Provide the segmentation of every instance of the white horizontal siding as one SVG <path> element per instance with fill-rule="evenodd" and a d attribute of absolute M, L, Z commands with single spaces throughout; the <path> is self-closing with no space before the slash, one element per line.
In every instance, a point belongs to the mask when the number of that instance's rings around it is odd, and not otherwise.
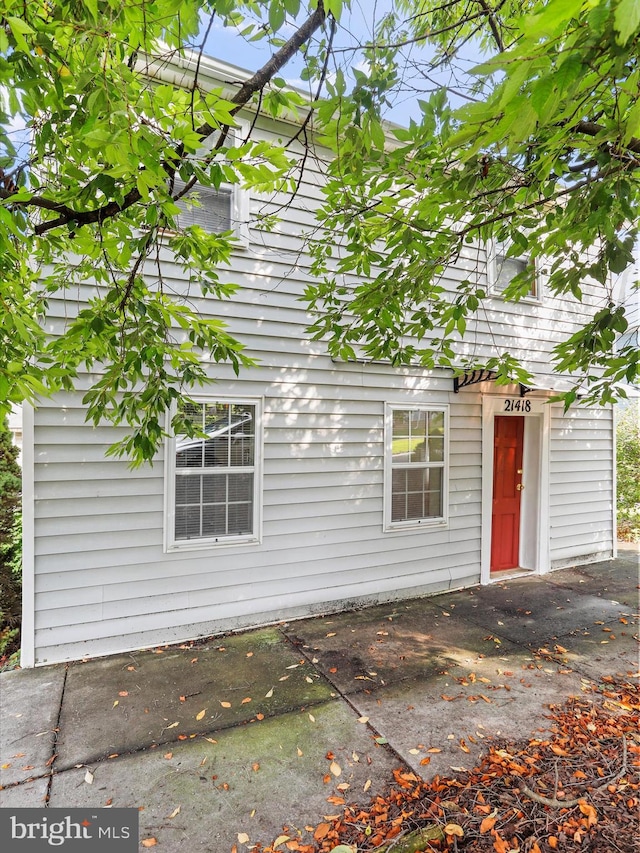
<path fill-rule="evenodd" d="M 569 561 L 600 554 L 604 557 L 612 555 L 615 539 L 613 520 L 613 505 L 615 497 L 613 445 L 613 420 L 611 408 L 575 408 L 565 415 L 558 406 L 552 409 L 551 430 L 550 491 L 550 544 L 552 565 L 564 564 Z"/>
<path fill-rule="evenodd" d="M 153 465 L 130 470 L 125 461 L 105 457 L 105 450 L 125 433 L 107 425 L 89 426 L 80 399 L 92 380 L 80 376 L 77 393 L 65 392 L 43 402 L 35 414 L 34 481 L 36 546 L 35 577 L 36 662 L 62 660 L 201 636 L 211 632 L 329 610 L 345 603 L 392 599 L 402 595 L 460 586 L 479 581 L 482 520 L 482 405 L 478 389 L 455 396 L 448 372 L 359 363 L 333 364 L 322 342 L 309 341 L 305 331 L 311 318 L 299 298 L 309 280 L 310 258 L 304 247 L 305 232 L 314 225 L 313 210 L 321 199 L 321 175 L 311 170 L 273 234 L 252 229 L 249 248 L 235 252 L 230 268 L 220 271 L 222 280 L 241 282 L 242 290 L 229 301 L 198 298 L 166 248 L 161 252 L 165 289 L 190 298 L 205 316 L 223 318 L 260 364 L 236 377 L 229 365 L 207 364 L 211 395 L 263 398 L 264 439 L 262 540 L 259 544 L 163 552 L 164 468 L 162 451 Z M 384 403 L 428 403 L 450 404 L 449 524 L 412 531 L 383 532 L 383 469 Z M 607 502 L 612 500 L 610 422 L 593 414 L 563 416 L 555 411 L 550 446 L 552 557 L 565 560 L 570 553 L 602 550 L 611 539 L 611 522 L 606 528 Z M 542 305 L 487 300 L 484 312 L 469 322 L 469 335 L 459 352 L 484 357 L 506 348 L 519 352 L 535 372 L 548 373 L 550 347 L 575 329 L 585 309 L 578 302 L 545 298 Z M 441 284 L 451 290 L 474 269 L 481 284 L 486 281 L 483 250 L 464 246 L 459 268 L 445 270 Z M 93 291 L 88 285 L 75 290 L 75 298 L 50 298 L 52 334 L 60 331 Z M 251 199 L 253 215 L 267 212 L 283 199 Z M 585 303 L 594 305 L 599 297 L 593 289 Z"/>
<path fill-rule="evenodd" d="M 264 398 L 264 527 L 261 545 L 163 553 L 163 477 L 162 462 L 132 470 L 123 461 L 104 458 L 111 428 L 86 426 L 76 395 L 64 394 L 57 424 L 52 400 L 37 411 L 44 423 L 36 431 L 37 557 L 36 570 L 36 632 L 39 660 L 64 658 L 64 648 L 83 648 L 83 653 L 104 654 L 118 636 L 145 635 L 148 643 L 163 641 L 169 626 L 183 637 L 191 635 L 187 626 L 206 621 L 207 625 L 248 624 L 277 598 L 277 613 L 309 612 L 326 602 L 399 595 L 401 591 L 461 585 L 479 577 L 480 503 L 480 405 L 451 395 L 451 380 L 405 371 L 404 376 L 384 366 L 345 366 L 346 385 L 338 381 L 342 370 L 325 357 L 322 371 L 317 358 L 310 383 L 295 386 L 268 381 L 273 371 L 258 367 L 259 378 L 233 382 L 245 395 L 268 388 L 273 394 Z M 383 444 L 384 401 L 451 401 L 450 526 L 389 534 L 382 532 Z M 227 385 L 212 386 L 211 393 L 230 393 Z"/>

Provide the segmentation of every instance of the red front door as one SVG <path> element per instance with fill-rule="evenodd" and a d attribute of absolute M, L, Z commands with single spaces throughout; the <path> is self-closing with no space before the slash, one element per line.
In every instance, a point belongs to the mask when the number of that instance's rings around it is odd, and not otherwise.
<path fill-rule="evenodd" d="M 520 505 L 521 501 L 524 417 L 516 416 L 496 416 L 494 423 L 494 461 L 491 548 L 491 571 L 499 571 L 519 567 L 519 557 Z"/>

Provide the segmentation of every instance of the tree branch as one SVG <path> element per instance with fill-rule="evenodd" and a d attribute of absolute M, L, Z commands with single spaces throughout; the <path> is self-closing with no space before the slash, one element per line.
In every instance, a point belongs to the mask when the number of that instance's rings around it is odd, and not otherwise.
<path fill-rule="evenodd" d="M 248 103 L 256 92 L 260 91 L 310 38 L 323 23 L 326 16 L 322 0 L 319 0 L 317 8 L 285 44 L 270 58 L 268 62 L 246 81 L 230 100 L 237 106 L 230 112 L 234 115 Z M 39 207 L 61 213 L 56 219 L 44 221 L 35 227 L 35 233 L 40 236 L 53 229 L 73 222 L 79 227 L 85 225 L 101 222 L 118 214 L 140 201 L 141 194 L 135 186 L 125 196 L 122 202 L 113 201 L 97 209 L 88 211 L 75 211 L 67 206 L 36 196 L 27 202 L 17 203 L 22 205 Z M 218 129 L 204 123 L 197 131 L 203 141 Z M 172 158 L 171 162 L 164 160 L 163 166 L 169 178 L 173 177 L 177 169 L 176 162 Z M 0 198 L 7 198 L 10 194 L 0 189 Z M 225 133 L 218 143 L 218 148 L 223 142 Z M 181 151 L 177 149 L 178 155 L 181 160 Z"/>

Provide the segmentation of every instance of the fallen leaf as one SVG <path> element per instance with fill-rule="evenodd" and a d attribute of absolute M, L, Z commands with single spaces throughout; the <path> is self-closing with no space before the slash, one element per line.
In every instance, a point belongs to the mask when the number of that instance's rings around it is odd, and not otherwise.
<path fill-rule="evenodd" d="M 369 717 L 365 716 L 363 716 L 357 719 L 357 721 L 360 723 L 365 724 L 369 721 Z"/>
<path fill-rule="evenodd" d="M 486 833 L 490 831 L 494 826 L 496 822 L 496 818 L 488 816 L 484 818 L 481 823 L 480 828 L 480 833 Z"/>
<path fill-rule="evenodd" d="M 119 705 L 119 700 L 115 700 L 112 707 L 114 708 Z"/>
<path fill-rule="evenodd" d="M 124 690 L 126 691 L 119 691 L 118 695 L 121 697 L 125 697 L 128 696 L 128 691 Z"/>
<path fill-rule="evenodd" d="M 163 757 L 167 760 L 168 760 L 172 759 L 173 755 L 173 753 L 171 752 L 166 752 Z"/>
<path fill-rule="evenodd" d="M 252 768 L 254 772 L 256 772 L 260 769 L 260 765 L 257 761 L 252 764 Z"/>
<path fill-rule="evenodd" d="M 297 754 L 300 758 L 301 757 L 303 756 L 303 752 L 298 746 L 297 750 Z"/>
<path fill-rule="evenodd" d="M 316 721 L 314 716 L 310 713 L 308 715 L 309 719 L 311 722 L 315 722 Z"/>
<path fill-rule="evenodd" d="M 314 832 L 313 836 L 316 841 L 319 841 L 326 837 L 329 832 L 331 828 L 328 823 L 320 823 L 316 828 Z"/>
<path fill-rule="evenodd" d="M 217 744 L 217 741 L 214 739 L 209 737 L 205 737 L 204 739 L 213 744 Z"/>
<path fill-rule="evenodd" d="M 242 699 L 241 704 L 246 704 L 251 702 L 252 701 L 251 697 L 246 697 Z"/>
<path fill-rule="evenodd" d="M 149 848 L 154 846 L 158 843 L 156 838 L 154 837 L 150 837 L 145 839 L 144 839 L 140 842 L 144 847 Z"/>
<path fill-rule="evenodd" d="M 454 823 L 450 823 L 444 826 L 444 833 L 451 836 L 464 837 L 464 832 L 463 828 L 459 825 Z"/>
<path fill-rule="evenodd" d="M 250 840 L 249 836 L 245 833 L 238 833 L 237 838 L 238 842 L 241 844 L 247 844 Z"/>
<path fill-rule="evenodd" d="M 88 784 L 93 784 L 94 778 L 94 777 L 93 773 L 89 770 L 87 770 L 84 777 L 84 781 Z"/>
<path fill-rule="evenodd" d="M 427 750 L 430 753 L 440 753 L 442 750 L 439 748 L 432 747 Z"/>
<path fill-rule="evenodd" d="M 420 761 L 420 765 L 423 766 L 425 766 L 429 764 L 431 760 L 432 759 L 428 756 L 426 756 Z"/>
<path fill-rule="evenodd" d="M 232 707 L 230 702 L 224 701 L 220 701 L 220 705 L 224 708 L 230 708 Z"/>
<path fill-rule="evenodd" d="M 276 838 L 276 839 L 273 844 L 274 848 L 279 846 L 285 842 L 290 840 L 290 836 L 286 835 L 281 835 Z"/>
<path fill-rule="evenodd" d="M 370 788 L 372 783 L 371 780 L 372 779 L 367 779 L 363 787 L 363 792 L 367 792 Z"/>
<path fill-rule="evenodd" d="M 204 717 L 206 713 L 206 709 L 202 709 L 196 716 L 195 719 L 198 721 L 202 720 Z"/>
<path fill-rule="evenodd" d="M 264 698 L 271 698 L 273 695 L 274 688 L 272 688 L 266 693 Z"/>
<path fill-rule="evenodd" d="M 166 727 L 167 730 L 178 726 L 179 724 L 179 722 L 177 721 L 173 723 Z"/>
<path fill-rule="evenodd" d="M 181 807 L 179 804 L 171 813 L 171 814 L 167 816 L 167 819 L 172 819 L 176 817 L 180 812 L 181 811 Z"/>
<path fill-rule="evenodd" d="M 342 771 L 340 765 L 336 763 L 338 762 L 332 761 L 330 766 L 330 770 L 333 775 L 337 777 L 340 776 Z"/>

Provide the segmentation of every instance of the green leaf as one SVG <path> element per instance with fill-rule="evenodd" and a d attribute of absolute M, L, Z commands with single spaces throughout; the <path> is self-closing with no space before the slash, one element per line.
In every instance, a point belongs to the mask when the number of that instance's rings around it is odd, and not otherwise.
<path fill-rule="evenodd" d="M 617 4 L 614 11 L 614 27 L 618 34 L 616 41 L 622 46 L 626 45 L 637 32 L 640 27 L 640 2 L 637 0 L 618 0 Z"/>

